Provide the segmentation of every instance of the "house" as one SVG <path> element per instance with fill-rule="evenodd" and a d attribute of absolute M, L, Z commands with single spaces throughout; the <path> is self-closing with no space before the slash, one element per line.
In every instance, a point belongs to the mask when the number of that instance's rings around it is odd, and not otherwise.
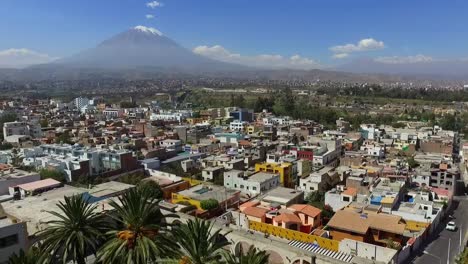
<path fill-rule="evenodd" d="M 224 187 L 234 189 L 253 196 L 266 192 L 278 186 L 280 181 L 278 174 L 262 172 L 258 172 L 253 174 L 249 176 L 245 176 L 244 171 L 234 170 L 224 172 Z"/>
<path fill-rule="evenodd" d="M 187 203 L 192 205 L 196 207 L 200 210 L 204 210 L 201 205 L 202 201 L 209 200 L 214 200 L 218 201 L 219 207 L 224 209 L 225 208 L 237 208 L 240 200 L 240 191 L 228 189 L 222 186 L 210 185 L 211 186 L 198 185 L 186 190 L 181 191 L 177 193 L 172 193 L 172 203 L 176 204 L 179 203 Z"/>
<path fill-rule="evenodd" d="M 36 181 L 40 181 L 40 175 L 36 172 L 29 172 L 17 169 L 5 164 L 0 164 L 0 195 L 4 195 L 9 194 L 9 187 Z"/>
<path fill-rule="evenodd" d="M 348 210 L 344 209 L 336 212 L 327 225 L 329 231 L 332 239 L 340 241 L 344 239 L 349 239 L 374 244 L 381 246 L 385 246 L 388 239 L 401 244 L 406 241 L 403 235 L 406 226 L 401 216 L 392 215 L 380 213 L 376 213 L 358 212 L 353 209 Z"/>
<path fill-rule="evenodd" d="M 264 162 L 266 163 L 259 163 L 255 164 L 255 171 L 258 172 L 265 172 L 279 174 L 280 179 L 280 183 L 283 185 L 281 186 L 293 188 L 295 185 L 293 172 L 293 168 L 292 164 L 288 162 L 278 163 L 268 162 Z"/>
<path fill-rule="evenodd" d="M 202 176 L 204 181 L 211 181 L 221 185 L 223 185 L 223 176 L 224 168 L 220 166 L 216 166 L 218 167 L 208 167 L 203 169 L 202 172 Z"/>
<path fill-rule="evenodd" d="M 21 250 L 25 251 L 28 247 L 28 236 L 27 229 L 25 221 L 18 221 L 14 218 L 9 217 L 5 212 L 1 204 L 0 205 L 0 263 L 8 263 L 9 257 L 14 254 L 19 254 Z"/>
<path fill-rule="evenodd" d="M 307 233 L 309 233 L 315 228 L 321 225 L 321 210 L 313 206 L 305 204 L 294 204 L 287 208 L 292 211 L 300 218 L 301 222 L 301 226 L 300 231 Z"/>
<path fill-rule="evenodd" d="M 280 187 L 276 188 L 271 190 L 259 198 L 261 202 L 262 206 L 271 207 L 277 207 L 286 208 L 293 204 L 298 204 L 304 202 L 304 192 L 288 188 Z"/>

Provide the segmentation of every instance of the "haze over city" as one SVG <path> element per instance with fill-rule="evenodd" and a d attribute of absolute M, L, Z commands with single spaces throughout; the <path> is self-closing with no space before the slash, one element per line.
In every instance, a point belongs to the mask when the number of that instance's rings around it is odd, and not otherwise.
<path fill-rule="evenodd" d="M 176 264 L 387 264 L 468 263 L 468 66 L 467 1 L 407 1 L 344 0 L 310 1 L 106 0 L 0 0 L 0 140 L 0 264 Z"/>

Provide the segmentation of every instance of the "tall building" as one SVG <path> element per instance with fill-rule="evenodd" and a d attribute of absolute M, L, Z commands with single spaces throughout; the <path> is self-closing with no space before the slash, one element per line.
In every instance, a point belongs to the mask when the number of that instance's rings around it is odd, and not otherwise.
<path fill-rule="evenodd" d="M 89 104 L 90 104 L 90 100 L 88 98 L 82 97 L 77 97 L 79 98 L 75 98 L 74 101 L 75 107 L 78 109 L 80 109 L 85 106 Z"/>

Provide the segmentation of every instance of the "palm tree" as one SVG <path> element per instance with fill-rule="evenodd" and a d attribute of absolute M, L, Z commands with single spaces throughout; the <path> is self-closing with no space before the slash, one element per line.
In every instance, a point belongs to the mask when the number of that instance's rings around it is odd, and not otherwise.
<path fill-rule="evenodd" d="M 37 247 L 33 247 L 26 251 L 20 250 L 19 254 L 13 254 L 13 255 L 9 257 L 8 264 L 32 264 L 45 263 L 44 260 L 44 256 L 42 255 Z"/>
<path fill-rule="evenodd" d="M 111 201 L 109 204 L 116 210 L 110 215 L 115 221 L 115 228 L 107 233 L 110 239 L 106 243 L 98 252 L 98 261 L 105 263 L 120 263 L 145 264 L 155 262 L 162 257 L 172 252 L 168 244 L 161 242 L 166 230 L 165 218 L 161 212 L 156 199 L 146 189 L 134 188 L 126 193 L 116 201 Z M 172 215 L 168 217 L 176 217 Z"/>
<path fill-rule="evenodd" d="M 196 219 L 194 220 L 190 220 L 172 229 L 172 238 L 178 243 L 175 246 L 173 258 L 180 260 L 180 263 L 193 264 L 203 264 L 218 263 L 222 262 L 222 256 L 224 251 L 224 247 L 230 244 L 226 239 L 222 239 L 221 229 L 213 230 L 213 226 L 211 222 Z"/>
<path fill-rule="evenodd" d="M 64 263 L 71 260 L 79 264 L 84 264 L 86 256 L 90 253 L 95 253 L 102 242 L 104 228 L 107 224 L 102 214 L 96 212 L 96 205 L 89 204 L 87 200 L 86 201 L 81 194 L 65 198 L 64 202 L 61 202 L 57 205 L 61 211 L 49 211 L 49 213 L 59 219 L 47 222 L 48 226 L 44 230 L 40 231 L 37 235 L 41 244 L 41 250 L 47 253 L 49 258 L 53 258 L 58 257 Z"/>
<path fill-rule="evenodd" d="M 256 250 L 258 249 L 253 246 L 251 246 L 245 255 L 242 247 L 240 247 L 240 251 L 236 254 L 228 253 L 225 254 L 224 257 L 226 261 L 226 264 L 267 264 L 269 260 L 269 255 L 265 252 L 267 251 Z"/>

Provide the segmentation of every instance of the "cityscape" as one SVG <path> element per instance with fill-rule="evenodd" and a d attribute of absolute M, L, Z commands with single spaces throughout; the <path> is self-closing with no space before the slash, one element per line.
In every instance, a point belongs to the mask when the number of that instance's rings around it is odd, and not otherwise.
<path fill-rule="evenodd" d="M 0 6 L 0 15 L 12 25 L 0 25 L 0 32 L 7 36 L 0 50 L 0 264 L 63 263 L 92 264 L 165 264 L 341 264 L 468 263 L 468 62 L 465 47 L 440 42 L 440 38 L 451 37 L 468 45 L 461 15 L 468 5 L 460 1 L 376 3 L 372 1 L 274 4 L 266 2 L 159 1 L 72 1 L 68 3 L 5 0 Z M 445 17 L 441 23 L 452 31 L 443 33 L 437 21 L 407 11 L 415 9 Z M 312 27 L 321 41 L 302 34 Z M 367 19 L 378 19 L 369 10 L 382 15 L 372 26 Z M 328 30 L 340 30 L 340 36 L 331 36 Z M 175 14 L 185 16 L 185 21 L 175 21 Z M 429 35 L 435 42 L 420 41 Z M 234 40 L 242 35 L 252 39 Z M 36 36 L 38 31 L 51 39 Z M 295 35 L 293 43 L 285 41 Z M 232 20 L 243 16 L 245 21 Z"/>

